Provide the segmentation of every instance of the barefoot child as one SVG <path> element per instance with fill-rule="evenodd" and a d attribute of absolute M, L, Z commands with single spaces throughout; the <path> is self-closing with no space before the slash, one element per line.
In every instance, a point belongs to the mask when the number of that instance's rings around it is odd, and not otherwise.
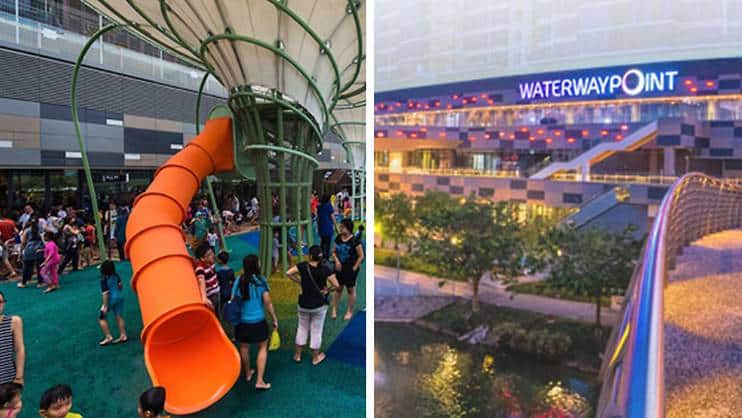
<path fill-rule="evenodd" d="M 113 343 L 122 343 L 128 340 L 126 335 L 125 324 L 123 317 L 123 305 L 124 301 L 122 292 L 123 286 L 120 278 L 116 273 L 114 264 L 111 260 L 107 260 L 101 264 L 101 273 L 102 275 L 100 284 L 102 295 L 102 305 L 100 309 L 99 320 L 99 324 L 104 334 L 104 338 L 99 344 L 103 346 Z M 114 341 L 106 318 L 108 311 L 112 311 L 114 315 L 119 328 L 119 337 Z"/>
<path fill-rule="evenodd" d="M 42 266 L 41 273 L 45 280 L 49 286 L 45 289 L 44 293 L 49 293 L 59 288 L 59 278 L 57 269 L 61 260 L 59 255 L 58 248 L 54 240 L 54 234 L 51 232 L 45 232 L 45 238 L 46 242 L 44 245 L 44 260 L 41 266 Z"/>
<path fill-rule="evenodd" d="M 41 398 L 39 413 L 41 417 L 50 418 L 82 418 L 82 415 L 70 412 L 72 405 L 72 390 L 67 384 L 59 384 L 45 391 Z"/>

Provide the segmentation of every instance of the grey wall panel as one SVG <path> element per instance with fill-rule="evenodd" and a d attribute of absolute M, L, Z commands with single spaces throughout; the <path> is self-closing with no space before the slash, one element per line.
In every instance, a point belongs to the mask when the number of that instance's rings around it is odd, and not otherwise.
<path fill-rule="evenodd" d="M 64 135 L 46 134 L 42 132 L 41 137 L 41 146 L 42 150 L 72 151 L 79 151 L 79 146 L 75 135 Z"/>
<path fill-rule="evenodd" d="M 3 98 L 0 98 L 0 113 L 3 114 L 14 115 L 18 116 L 39 117 L 40 113 L 40 104 L 23 100 L 19 100 Z"/>
<path fill-rule="evenodd" d="M 3 149 L 0 153 L 0 164 L 4 165 L 21 166 L 39 166 L 41 163 L 41 154 L 39 150 L 27 149 Z"/>
<path fill-rule="evenodd" d="M 183 134 L 135 128 L 124 128 L 124 152 L 129 153 L 173 154 L 180 150 L 171 148 L 171 144 L 183 144 Z"/>
<path fill-rule="evenodd" d="M 124 147 L 123 138 L 100 137 L 96 136 L 86 136 L 85 139 L 88 153 L 93 152 L 101 152 L 124 153 Z"/>
<path fill-rule="evenodd" d="M 55 135 L 63 135 L 74 136 L 76 135 L 73 123 L 69 121 L 57 120 L 45 119 L 41 119 L 41 126 L 40 126 L 42 137 L 46 134 Z M 81 124 L 82 131 L 85 132 L 86 124 Z"/>
<path fill-rule="evenodd" d="M 196 93 L 100 70 L 82 68 L 78 84 L 78 103 L 81 109 L 90 109 L 120 115 L 125 113 L 192 123 L 194 118 Z M 52 105 L 69 106 L 72 71 L 73 67 L 71 63 L 40 57 L 0 48 L 0 61 L 3 65 L 3 77 L 0 77 L 0 97 L 31 102 L 40 102 Z M 224 99 L 207 95 L 202 97 L 201 117 L 204 121 L 210 109 L 217 104 L 224 103 Z M 96 120 L 100 120 L 100 115 L 95 115 Z"/>
<path fill-rule="evenodd" d="M 40 117 L 44 119 L 55 120 L 68 121 L 72 120 L 71 110 L 71 106 L 57 104 L 45 103 L 40 103 Z M 81 120 L 83 115 L 80 115 Z"/>
<path fill-rule="evenodd" d="M 41 150 L 41 162 L 42 166 L 62 166 L 66 165 L 65 152 L 63 151 Z"/>
<path fill-rule="evenodd" d="M 87 136 L 102 137 L 121 140 L 122 144 L 122 151 L 123 149 L 124 127 L 111 126 L 95 124 L 85 124 L 84 128 L 84 134 Z"/>
<path fill-rule="evenodd" d="M 124 155 L 120 153 L 93 152 L 92 152 L 88 152 L 88 156 L 91 166 L 113 166 L 115 167 L 124 165 Z"/>

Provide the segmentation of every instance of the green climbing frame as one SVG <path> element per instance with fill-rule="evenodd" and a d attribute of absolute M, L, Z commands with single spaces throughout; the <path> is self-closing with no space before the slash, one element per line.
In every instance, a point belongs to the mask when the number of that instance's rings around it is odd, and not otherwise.
<path fill-rule="evenodd" d="M 312 244 L 313 234 L 310 207 L 313 172 L 319 165 L 314 156 L 322 151 L 322 139 L 330 128 L 333 112 L 342 99 L 344 107 L 349 98 L 365 97 L 365 82 L 358 82 L 365 62 L 362 20 L 359 13 L 364 3 L 360 0 L 320 3 L 335 6 L 339 22 L 321 20 L 302 2 L 295 9 L 304 8 L 306 20 L 285 0 L 266 0 L 279 16 L 279 25 L 283 30 L 269 31 L 259 36 L 245 36 L 228 25 L 230 8 L 243 7 L 232 3 L 178 3 L 159 0 L 159 7 L 146 7 L 131 1 L 111 0 L 83 0 L 90 6 L 118 24 L 102 28 L 86 45 L 76 66 L 75 79 L 86 50 L 105 32 L 119 26 L 175 54 L 206 72 L 199 88 L 196 112 L 196 125 L 198 130 L 201 98 L 207 77 L 211 74 L 229 90 L 228 109 L 217 110 L 232 115 L 235 170 L 242 177 L 255 180 L 258 186 L 260 239 L 259 256 L 263 267 L 271 265 L 274 251 L 274 231 L 278 234 L 279 260 L 284 270 L 288 268 L 290 240 L 298 258 L 302 256 L 302 243 Z M 249 79 L 250 69 L 242 66 L 257 61 L 252 54 L 272 54 L 279 63 L 274 85 L 260 86 L 233 81 Z M 352 171 L 355 218 L 364 216 L 365 171 L 357 169 L 351 148 L 361 145 L 348 141 L 345 145 Z M 295 33 L 304 47 L 313 48 L 318 57 L 308 59 L 300 52 L 292 56 L 280 36 L 287 36 L 289 24 Z M 289 67 L 306 88 L 306 93 L 299 97 L 288 97 L 282 91 L 285 84 L 282 73 Z M 216 218 L 222 245 L 226 248 L 221 219 L 211 184 L 207 177 L 206 186 Z M 95 195 L 84 145 L 77 123 L 78 139 L 90 190 L 95 204 Z M 325 38 L 308 23 L 313 17 L 318 28 L 324 28 Z M 202 19 L 198 13 L 213 6 L 209 19 Z M 329 78 L 317 77 L 317 68 L 327 68 Z M 339 33 L 344 33 L 343 44 L 334 37 Z M 260 7 L 267 3 L 255 3 L 244 7 Z M 96 224 L 100 235 L 100 221 L 96 210 Z M 73 85 L 73 108 L 76 113 L 76 104 Z M 275 195 L 278 200 L 276 205 L 271 204 Z"/>

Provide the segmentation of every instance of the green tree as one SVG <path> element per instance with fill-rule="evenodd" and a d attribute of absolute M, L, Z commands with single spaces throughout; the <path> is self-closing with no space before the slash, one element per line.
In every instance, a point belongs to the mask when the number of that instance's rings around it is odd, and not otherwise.
<path fill-rule="evenodd" d="M 417 200 L 415 208 L 419 226 L 417 233 L 419 238 L 415 246 L 415 254 L 436 267 L 447 279 L 472 283 L 472 312 L 479 312 L 479 286 L 481 277 L 488 272 L 493 279 L 511 278 L 519 273 L 522 252 L 517 220 L 512 205 L 504 202 L 498 203 L 477 199 L 472 195 L 467 198 L 456 199 L 446 193 L 430 191 Z"/>
<path fill-rule="evenodd" d="M 411 200 L 407 195 L 400 193 L 389 196 L 383 196 L 377 195 L 375 199 L 375 218 L 380 227 L 382 236 L 391 240 L 394 244 L 397 260 L 397 281 L 399 281 L 400 263 L 401 258 L 400 251 L 400 244 L 405 244 L 408 248 L 411 241 L 410 230 L 415 221 L 415 217 Z"/>
<path fill-rule="evenodd" d="M 568 227 L 559 227 L 551 232 L 549 240 L 554 250 L 549 257 L 549 279 L 557 285 L 571 288 L 574 292 L 583 293 L 588 292 L 593 296 L 596 309 L 596 327 L 601 328 L 601 301 L 609 288 L 626 289 L 636 264 L 643 241 L 635 239 L 635 227 L 631 226 L 620 232 L 614 232 L 592 228 L 584 231 Z"/>

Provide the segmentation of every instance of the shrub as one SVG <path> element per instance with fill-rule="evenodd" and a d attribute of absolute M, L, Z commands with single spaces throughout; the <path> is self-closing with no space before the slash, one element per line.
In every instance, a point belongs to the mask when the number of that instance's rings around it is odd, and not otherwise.
<path fill-rule="evenodd" d="M 499 337 L 503 347 L 515 352 L 531 355 L 545 360 L 554 361 L 563 359 L 569 353 L 572 343 L 571 338 L 566 334 L 559 332 L 554 332 L 547 329 L 533 330 L 528 331 L 511 327 L 509 323 L 502 328 L 498 327 L 494 331 Z"/>
<path fill-rule="evenodd" d="M 518 324 L 511 322 L 502 322 L 491 329 L 489 340 L 493 342 L 500 347 L 507 347 L 510 343 L 512 337 L 520 328 Z"/>

